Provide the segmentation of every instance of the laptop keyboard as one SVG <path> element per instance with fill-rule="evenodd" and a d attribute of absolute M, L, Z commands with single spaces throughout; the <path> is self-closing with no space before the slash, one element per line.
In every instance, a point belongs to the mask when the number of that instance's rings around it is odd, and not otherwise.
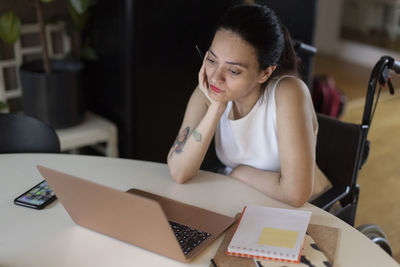
<path fill-rule="evenodd" d="M 192 251 L 192 250 L 198 246 L 212 234 L 205 232 L 179 224 L 175 222 L 169 221 L 169 222 L 174 233 L 179 243 L 182 250 L 185 255 Z"/>

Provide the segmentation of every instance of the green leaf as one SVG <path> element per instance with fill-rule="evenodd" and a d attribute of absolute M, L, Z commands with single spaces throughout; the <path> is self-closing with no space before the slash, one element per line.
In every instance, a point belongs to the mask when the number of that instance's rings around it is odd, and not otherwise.
<path fill-rule="evenodd" d="M 21 25 L 20 19 L 17 17 L 13 11 L 10 11 L 0 16 L 0 38 L 6 43 L 11 44 L 17 41 L 20 35 Z"/>
<path fill-rule="evenodd" d="M 68 9 L 74 26 L 80 31 L 82 31 L 86 25 L 89 17 L 89 14 L 86 12 L 82 14 L 77 13 L 70 2 L 68 4 Z"/>
<path fill-rule="evenodd" d="M 39 0 L 43 3 L 49 3 L 54 2 L 54 0 Z"/>
<path fill-rule="evenodd" d="M 74 9 L 78 14 L 83 14 L 88 8 L 91 4 L 91 0 L 69 0 L 70 3 Z"/>
<path fill-rule="evenodd" d="M 87 45 L 86 47 L 85 45 L 81 51 L 81 58 L 88 61 L 98 61 L 98 57 L 94 49 L 91 47 Z"/>
<path fill-rule="evenodd" d="M 4 109 L 8 108 L 8 105 L 5 103 L 1 101 L 0 102 L 0 111 Z"/>

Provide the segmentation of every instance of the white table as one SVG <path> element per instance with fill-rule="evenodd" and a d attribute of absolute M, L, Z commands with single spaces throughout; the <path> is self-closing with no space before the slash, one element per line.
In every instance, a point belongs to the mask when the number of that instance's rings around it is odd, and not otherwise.
<path fill-rule="evenodd" d="M 177 184 L 171 178 L 165 164 L 122 159 L 76 155 L 28 154 L 2 154 L 0 158 L 1 181 L 0 192 L 0 266 L 150 266 L 186 266 L 184 264 L 78 226 L 72 221 L 58 200 L 43 210 L 35 210 L 13 205 L 13 199 L 41 180 L 35 166 L 39 164 L 91 180 L 124 191 L 134 187 L 218 212 L 232 217 L 242 209 L 245 204 L 255 204 L 286 208 L 291 208 L 280 202 L 271 199 L 246 185 L 225 176 L 201 171 L 187 184 Z M 330 214 L 310 204 L 305 204 L 303 209 L 312 211 L 311 223 L 341 228 L 335 260 L 335 266 L 399 266 L 396 262 L 374 243 L 356 230 Z M 201 253 L 189 266 L 208 266 L 222 240 L 221 236 L 214 244 Z"/>

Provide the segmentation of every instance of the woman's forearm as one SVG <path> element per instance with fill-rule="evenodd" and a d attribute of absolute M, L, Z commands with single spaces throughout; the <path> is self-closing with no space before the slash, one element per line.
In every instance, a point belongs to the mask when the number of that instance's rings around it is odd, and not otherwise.
<path fill-rule="evenodd" d="M 195 175 L 199 169 L 213 137 L 219 120 L 222 113 L 220 109 L 216 106 L 210 105 L 201 122 L 193 129 L 186 125 L 183 131 L 188 133 L 184 137 L 181 132 L 180 134 L 170 151 L 168 157 L 168 164 L 171 175 L 178 183 L 183 183 Z"/>
<path fill-rule="evenodd" d="M 303 205 L 309 198 L 312 190 L 312 185 L 306 185 L 302 187 L 296 187 L 289 183 L 282 177 L 281 173 L 275 172 L 271 172 L 258 169 L 248 166 L 244 165 L 240 165 L 231 172 L 230 176 L 243 182 L 249 185 L 263 193 L 275 199 L 279 200 L 288 204 L 292 206 L 299 207 Z"/>

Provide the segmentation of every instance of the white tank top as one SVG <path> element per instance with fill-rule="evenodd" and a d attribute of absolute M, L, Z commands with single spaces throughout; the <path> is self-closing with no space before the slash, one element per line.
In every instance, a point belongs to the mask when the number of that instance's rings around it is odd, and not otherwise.
<path fill-rule="evenodd" d="M 223 114 L 216 129 L 215 140 L 216 153 L 220 161 L 227 167 L 225 173 L 228 174 L 231 170 L 239 165 L 247 165 L 259 169 L 277 172 L 280 172 L 280 161 L 279 157 L 276 118 L 275 89 L 280 80 L 284 77 L 289 77 L 286 74 L 271 82 L 250 112 L 244 117 L 237 120 L 230 120 L 228 116 L 232 108 L 232 101 L 228 102 L 226 109 Z"/>

